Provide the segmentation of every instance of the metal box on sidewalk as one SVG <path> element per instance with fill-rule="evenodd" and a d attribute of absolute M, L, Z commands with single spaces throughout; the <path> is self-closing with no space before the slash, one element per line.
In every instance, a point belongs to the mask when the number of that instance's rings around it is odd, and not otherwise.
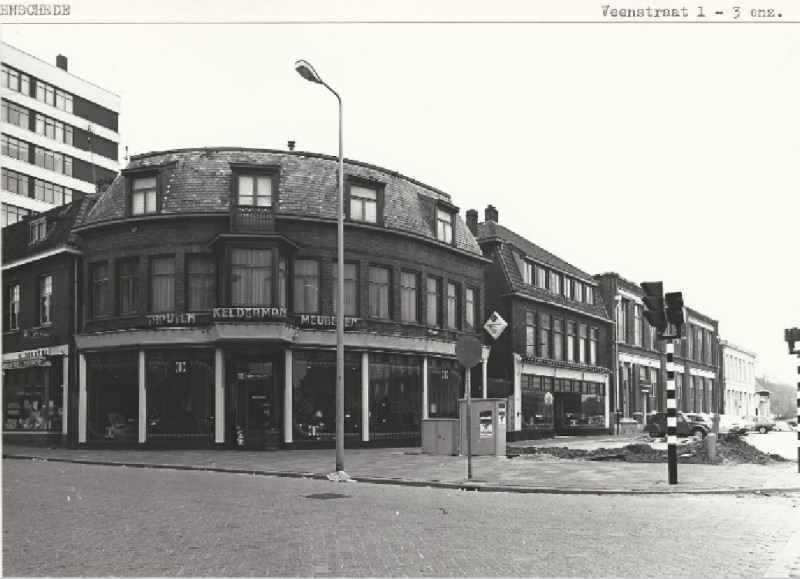
<path fill-rule="evenodd" d="M 458 455 L 459 451 L 459 419 L 437 418 L 422 419 L 422 429 L 421 433 L 422 445 L 422 452 L 426 454 L 445 455 Z"/>
<path fill-rule="evenodd" d="M 471 398 L 471 424 L 469 430 L 472 442 L 471 455 L 487 455 L 506 456 L 507 406 L 507 398 Z M 468 434 L 466 414 L 466 399 L 460 399 L 459 403 L 460 417 L 460 430 L 461 446 L 460 451 L 462 455 L 467 453 L 467 438 Z"/>

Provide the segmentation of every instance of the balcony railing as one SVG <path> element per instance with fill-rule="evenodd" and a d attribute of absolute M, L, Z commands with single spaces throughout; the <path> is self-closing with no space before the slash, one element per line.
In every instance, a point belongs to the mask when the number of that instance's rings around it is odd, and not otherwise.
<path fill-rule="evenodd" d="M 274 232 L 274 212 L 272 207 L 236 206 L 232 208 L 231 219 L 231 230 L 239 232 L 245 231 Z"/>

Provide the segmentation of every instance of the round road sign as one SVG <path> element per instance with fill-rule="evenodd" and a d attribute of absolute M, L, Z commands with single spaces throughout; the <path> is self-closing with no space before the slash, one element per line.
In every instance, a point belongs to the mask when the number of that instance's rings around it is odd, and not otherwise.
<path fill-rule="evenodd" d="M 482 344 L 477 338 L 470 336 L 462 336 L 456 343 L 455 350 L 459 363 L 466 368 L 471 368 L 478 364 L 482 359 Z"/>

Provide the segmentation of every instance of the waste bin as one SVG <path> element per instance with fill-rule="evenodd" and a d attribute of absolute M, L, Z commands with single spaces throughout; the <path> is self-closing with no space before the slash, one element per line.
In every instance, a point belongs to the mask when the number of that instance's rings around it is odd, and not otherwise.
<path fill-rule="evenodd" d="M 466 409 L 467 399 L 459 400 L 460 432 L 461 437 L 460 451 L 462 455 L 467 453 L 467 442 L 468 430 L 472 440 L 471 455 L 491 455 L 506 456 L 507 406 L 507 398 L 472 398 L 471 403 L 471 425 L 467 430 Z"/>
<path fill-rule="evenodd" d="M 459 439 L 459 419 L 437 418 L 422 419 L 422 430 L 421 434 L 422 442 L 422 452 L 426 454 L 445 455 L 458 455 Z"/>

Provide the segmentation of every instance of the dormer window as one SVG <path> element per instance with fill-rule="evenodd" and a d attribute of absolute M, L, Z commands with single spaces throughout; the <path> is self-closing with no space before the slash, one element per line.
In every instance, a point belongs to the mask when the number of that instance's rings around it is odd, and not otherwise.
<path fill-rule="evenodd" d="M 383 223 L 383 198 L 384 192 L 381 184 L 358 180 L 354 180 L 347 183 L 345 204 L 346 218 L 352 221 L 370 223 L 379 225 Z"/>
<path fill-rule="evenodd" d="M 441 208 L 437 208 L 436 212 L 437 232 L 437 240 L 450 244 L 453 244 L 453 232 L 454 214 L 451 212 Z"/>
<path fill-rule="evenodd" d="M 247 174 L 238 174 L 238 194 L 237 205 L 242 206 L 268 207 L 272 207 L 272 177 L 267 175 Z"/>
<path fill-rule="evenodd" d="M 231 226 L 233 231 L 252 231 L 269 232 L 274 231 L 274 215 L 279 205 L 279 183 L 280 167 L 272 165 L 242 164 L 231 163 Z"/>
<path fill-rule="evenodd" d="M 158 196 L 158 176 L 152 175 L 132 178 L 130 187 L 131 191 L 131 214 L 136 215 L 153 214 L 158 213 L 159 209 Z"/>
<path fill-rule="evenodd" d="M 36 243 L 46 238 L 47 234 L 47 224 L 46 219 L 41 219 L 30 222 L 30 244 Z"/>

